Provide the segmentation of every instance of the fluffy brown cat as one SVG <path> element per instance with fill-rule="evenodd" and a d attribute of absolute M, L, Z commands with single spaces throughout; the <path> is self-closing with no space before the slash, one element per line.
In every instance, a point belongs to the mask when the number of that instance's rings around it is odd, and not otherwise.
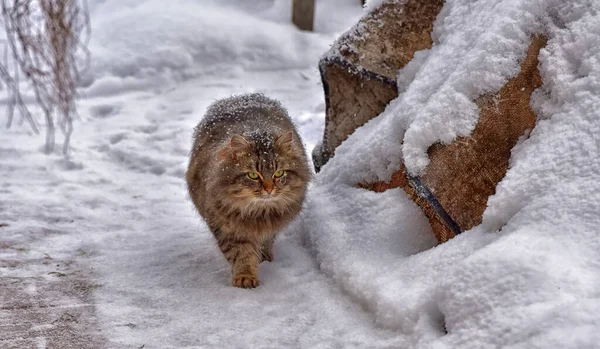
<path fill-rule="evenodd" d="M 301 210 L 310 176 L 306 154 L 300 137 L 287 112 L 280 103 L 261 94 L 247 94 L 219 100 L 209 107 L 205 116 L 195 129 L 194 143 L 186 176 L 190 196 L 200 215 L 205 219 L 223 254 L 232 267 L 232 285 L 236 287 L 253 288 L 259 286 L 258 273 L 259 262 L 273 260 L 272 247 L 274 238 Z"/>

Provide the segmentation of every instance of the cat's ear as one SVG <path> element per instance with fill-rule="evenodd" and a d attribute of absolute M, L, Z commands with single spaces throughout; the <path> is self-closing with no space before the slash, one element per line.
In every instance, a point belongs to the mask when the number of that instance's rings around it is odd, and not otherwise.
<path fill-rule="evenodd" d="M 235 134 L 231 137 L 229 146 L 234 153 L 241 152 L 250 151 L 252 147 L 246 137 L 236 134 Z"/>
<path fill-rule="evenodd" d="M 276 137 L 275 144 L 276 149 L 280 150 L 281 151 L 290 151 L 293 149 L 293 145 L 294 135 L 293 131 L 288 131 L 283 133 Z"/>
<path fill-rule="evenodd" d="M 228 158 L 234 160 L 241 153 L 249 152 L 252 150 L 252 146 L 245 136 L 241 136 L 243 135 L 234 134 L 231 138 L 229 142 L 219 150 L 219 157 L 224 160 Z"/>

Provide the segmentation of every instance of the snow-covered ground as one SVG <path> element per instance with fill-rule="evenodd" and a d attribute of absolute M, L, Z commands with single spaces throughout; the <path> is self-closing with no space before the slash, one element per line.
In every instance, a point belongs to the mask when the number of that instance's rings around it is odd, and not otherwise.
<path fill-rule="evenodd" d="M 236 93 L 259 91 L 281 100 L 297 122 L 309 151 L 322 136 L 324 101 L 316 63 L 337 36 L 363 13 L 358 0 L 317 0 L 317 33 L 300 33 L 289 22 L 290 0 L 91 0 L 93 66 L 84 79 L 79 109 L 83 119 L 75 124 L 70 158 L 42 153 L 43 137 L 33 136 L 25 124 L 0 133 L 0 348 L 565 348 L 598 348 L 600 341 L 600 244 L 598 234 L 600 219 L 600 4 L 595 0 L 554 1 L 530 0 L 449 0 L 435 27 L 435 46 L 410 67 L 412 82 L 384 114 L 350 137 L 314 181 L 304 213 L 275 243 L 275 262 L 260 265 L 261 287 L 251 291 L 229 287 L 229 268 L 188 199 L 183 180 L 193 127 L 213 100 Z M 433 142 L 468 133 L 475 120 L 469 100 L 480 93 L 498 88 L 515 71 L 531 32 L 543 29 L 551 40 L 540 56 L 544 86 L 533 103 L 541 119 L 529 138 L 515 149 L 509 172 L 490 201 L 482 225 L 436 248 L 425 218 L 400 189 L 378 194 L 354 188 L 363 179 L 387 179 L 403 156 L 409 169 L 417 173 L 426 161 L 423 151 Z M 441 110 L 459 120 L 454 124 L 436 118 Z M 405 134 L 405 149 L 382 141 L 399 139 Z"/>

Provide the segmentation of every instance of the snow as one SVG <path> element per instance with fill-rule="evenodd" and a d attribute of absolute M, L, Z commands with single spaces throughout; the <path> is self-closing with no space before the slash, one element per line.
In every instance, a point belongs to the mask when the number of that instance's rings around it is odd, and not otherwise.
<path fill-rule="evenodd" d="M 275 241 L 275 262 L 260 265 L 261 287 L 250 291 L 230 287 L 229 267 L 187 197 L 184 178 L 193 129 L 213 100 L 240 93 L 261 92 L 282 102 L 296 122 L 309 152 L 322 137 L 324 116 L 323 92 L 317 69 L 318 58 L 363 14 L 358 1 L 317 0 L 316 33 L 302 33 L 289 24 L 290 0 L 171 0 L 91 0 L 93 63 L 81 86 L 80 119 L 75 125 L 70 158 L 42 154 L 43 137 L 34 137 L 25 124 L 0 132 L 0 347 L 184 348 L 596 348 L 600 342 L 600 270 L 598 230 L 600 223 L 600 122 L 600 3 L 594 0 L 555 1 L 547 0 L 448 0 L 435 24 L 434 45 L 399 73 L 401 95 L 379 116 L 350 136 L 313 181 L 303 214 Z M 477 120 L 473 97 L 498 88 L 517 71 L 532 33 L 542 30 L 550 37 L 540 55 L 540 70 L 545 82 L 532 103 L 540 119 L 530 136 L 514 149 L 509 171 L 488 203 L 482 224 L 437 247 L 426 218 L 399 188 L 378 194 L 354 187 L 357 182 L 387 179 L 402 161 L 416 174 L 427 164 L 426 149 L 431 143 L 469 134 Z M 374 0 L 366 7 L 371 10 L 382 1 Z"/>
<path fill-rule="evenodd" d="M 372 312 L 378 325 L 404 334 L 408 343 L 417 348 L 598 348 L 600 324 L 595 316 L 600 308 L 600 243 L 598 239 L 600 174 L 600 121 L 600 71 L 596 68 L 600 58 L 600 4 L 596 1 L 448 1 L 435 23 L 433 48 L 417 53 L 417 59 L 398 73 L 401 95 L 389 105 L 384 113 L 356 131 L 336 151 L 336 155 L 323 168 L 312 188 L 303 221 L 312 248 L 323 270 L 356 300 Z M 509 171 L 489 200 L 482 224 L 439 246 L 425 239 L 432 234 L 413 203 L 398 189 L 376 194 L 355 188 L 356 183 L 389 179 L 403 159 L 408 171 L 418 175 L 428 163 L 426 149 L 435 142 L 449 142 L 458 136 L 469 135 L 477 120 L 477 110 L 473 102 L 478 95 L 498 90 L 507 79 L 515 75 L 529 43 L 529 35 L 543 31 L 550 40 L 540 55 L 540 70 L 545 84 L 534 94 L 532 105 L 538 116 L 536 128 L 513 151 Z"/>

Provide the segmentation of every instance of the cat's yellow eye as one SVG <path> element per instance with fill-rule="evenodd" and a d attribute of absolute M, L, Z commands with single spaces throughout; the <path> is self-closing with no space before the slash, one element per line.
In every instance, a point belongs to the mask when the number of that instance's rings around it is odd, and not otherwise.
<path fill-rule="evenodd" d="M 255 180 L 259 178 L 259 174 L 255 172 L 248 172 L 247 174 L 249 178 Z"/>
<path fill-rule="evenodd" d="M 283 170 L 279 170 L 275 172 L 274 175 L 275 178 L 279 178 L 282 177 L 285 173 L 285 171 Z"/>

